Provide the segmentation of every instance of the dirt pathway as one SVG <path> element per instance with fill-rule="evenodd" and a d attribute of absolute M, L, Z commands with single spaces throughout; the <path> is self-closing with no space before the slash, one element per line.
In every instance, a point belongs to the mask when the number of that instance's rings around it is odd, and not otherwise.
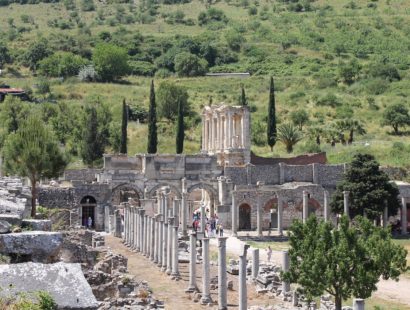
<path fill-rule="evenodd" d="M 383 299 L 388 300 L 394 302 L 401 303 L 405 305 L 408 305 L 410 310 L 410 279 L 406 278 L 405 276 L 401 276 L 399 281 L 397 282 L 393 280 L 382 280 L 377 284 L 378 290 L 372 295 Z"/>
<path fill-rule="evenodd" d="M 153 291 L 155 298 L 165 301 L 165 309 L 195 310 L 200 309 L 217 309 L 217 304 L 213 307 L 203 306 L 198 303 L 193 301 L 193 295 L 185 293 L 185 290 L 188 286 L 189 264 L 179 264 L 180 271 L 182 279 L 178 281 L 173 281 L 148 259 L 140 254 L 132 252 L 125 246 L 122 243 L 120 239 L 109 235 L 105 236 L 106 244 L 113 252 L 124 255 L 128 258 L 128 269 L 130 274 L 135 276 L 139 280 L 146 280 Z M 265 295 L 256 295 L 253 285 L 248 285 L 248 305 L 258 305 L 275 304 L 281 301 L 270 299 Z M 237 299 L 238 295 L 237 286 L 238 277 L 228 274 L 228 280 L 233 280 L 234 291 L 228 291 L 228 309 L 237 309 L 238 305 Z M 197 264 L 197 284 L 200 289 L 202 287 L 201 276 L 201 265 Z M 211 266 L 211 278 L 217 275 L 217 266 Z M 211 290 L 211 296 L 214 301 L 217 301 L 217 290 Z"/>

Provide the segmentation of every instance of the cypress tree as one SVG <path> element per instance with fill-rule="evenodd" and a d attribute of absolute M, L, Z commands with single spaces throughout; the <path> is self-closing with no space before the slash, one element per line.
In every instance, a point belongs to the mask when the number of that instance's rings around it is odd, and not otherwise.
<path fill-rule="evenodd" d="M 179 102 L 178 107 L 177 129 L 176 132 L 176 152 L 177 154 L 181 154 L 183 152 L 184 136 L 184 123 L 183 106 L 182 102 Z"/>
<path fill-rule="evenodd" d="M 92 165 L 95 160 L 102 158 L 104 150 L 104 146 L 101 142 L 101 136 L 98 131 L 98 127 L 97 112 L 95 107 L 92 106 L 86 109 L 87 116 L 85 120 L 86 124 L 85 130 L 83 135 L 84 137 L 83 144 L 81 150 L 81 156 L 84 162 L 88 165 Z"/>
<path fill-rule="evenodd" d="M 123 101 L 122 117 L 121 136 L 120 153 L 125 154 L 127 154 L 127 135 L 128 115 L 128 106 L 126 105 L 125 98 Z"/>
<path fill-rule="evenodd" d="M 270 82 L 269 99 L 268 114 L 267 135 L 267 140 L 272 152 L 274 146 L 276 142 L 277 131 L 276 126 L 275 104 L 274 85 L 273 77 L 272 76 Z"/>
<path fill-rule="evenodd" d="M 241 89 L 240 104 L 242 106 L 246 106 L 247 104 L 247 100 L 244 87 L 243 86 L 242 84 Z"/>
<path fill-rule="evenodd" d="M 148 144 L 147 151 L 149 154 L 153 154 L 157 153 L 157 145 L 158 141 L 157 136 L 157 125 L 156 123 L 157 119 L 156 112 L 155 91 L 154 87 L 154 83 L 153 79 L 151 83 L 150 94 L 150 103 L 148 117 Z"/>

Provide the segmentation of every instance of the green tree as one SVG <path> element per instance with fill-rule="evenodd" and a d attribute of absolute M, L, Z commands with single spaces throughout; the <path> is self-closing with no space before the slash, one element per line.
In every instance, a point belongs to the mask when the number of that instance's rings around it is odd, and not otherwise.
<path fill-rule="evenodd" d="M 111 44 L 106 43 L 102 43 L 97 45 L 93 52 L 92 59 L 95 69 L 99 77 L 102 81 L 111 82 L 116 80 L 128 74 L 130 70 L 128 63 L 128 57 L 127 50 L 121 47 Z"/>
<path fill-rule="evenodd" d="M 122 112 L 121 134 L 121 140 L 120 149 L 120 153 L 125 154 L 127 154 L 127 135 L 128 115 L 128 107 L 124 99 L 123 101 Z"/>
<path fill-rule="evenodd" d="M 43 59 L 47 57 L 52 53 L 47 40 L 42 38 L 43 39 L 41 39 L 30 44 L 23 56 L 24 62 L 25 66 L 26 65 L 34 72 L 36 71 L 39 65 L 39 62 Z"/>
<path fill-rule="evenodd" d="M 304 125 L 309 121 L 309 117 L 308 113 L 304 110 L 295 110 L 297 111 L 293 111 L 290 115 L 290 118 L 292 122 L 295 126 L 298 126 L 299 130 L 302 130 Z"/>
<path fill-rule="evenodd" d="M 180 155 L 183 151 L 184 139 L 184 106 L 182 102 L 179 102 L 178 107 L 178 117 L 177 121 L 176 140 L 176 153 Z"/>
<path fill-rule="evenodd" d="M 74 76 L 78 74 L 81 68 L 87 64 L 87 60 L 83 59 L 82 57 L 69 52 L 58 52 L 54 54 L 45 58 L 39 62 L 39 69 L 40 73 L 46 76 L 55 77 L 65 77 Z"/>
<path fill-rule="evenodd" d="M 104 144 L 102 143 L 102 139 L 101 134 L 98 129 L 97 109 L 93 106 L 86 107 L 86 112 L 85 123 L 83 131 L 83 138 L 81 152 L 81 156 L 83 160 L 87 165 L 92 166 L 94 162 L 102 158 L 104 151 Z"/>
<path fill-rule="evenodd" d="M 410 117 L 408 109 L 404 105 L 400 103 L 397 103 L 387 107 L 384 112 L 383 115 L 382 125 L 385 126 L 391 126 L 393 129 L 395 134 L 399 134 L 399 131 L 400 127 L 404 127 L 405 126 L 410 125 Z"/>
<path fill-rule="evenodd" d="M 350 119 L 338 120 L 336 123 L 336 127 L 340 129 L 342 131 L 348 131 L 349 139 L 348 137 L 347 143 L 351 145 L 354 141 L 354 134 L 356 133 L 360 135 L 362 135 L 366 133 L 366 131 L 362 123 L 358 120 L 349 118 Z"/>
<path fill-rule="evenodd" d="M 391 183 L 387 174 L 380 170 L 379 164 L 372 155 L 359 153 L 355 155 L 341 182 L 338 183 L 337 188 L 332 197 L 331 206 L 334 213 L 343 213 L 343 191 L 349 191 L 349 211 L 352 218 L 358 215 L 362 215 L 366 214 L 370 218 L 376 219 L 380 217 L 387 203 L 389 215 L 395 215 L 400 205 L 398 199 L 399 192 L 396 186 Z"/>
<path fill-rule="evenodd" d="M 348 63 L 341 63 L 339 66 L 339 76 L 342 81 L 347 84 L 352 84 L 357 78 L 360 72 L 361 68 L 360 64 L 359 64 L 355 58 Z"/>
<path fill-rule="evenodd" d="M 406 270 L 406 258 L 407 252 L 403 247 L 392 242 L 390 232 L 386 229 L 376 227 L 369 221 L 360 217 L 355 222 L 350 224 L 347 217 L 343 215 L 338 229 L 334 228 L 331 223 L 318 220 L 315 216 L 311 216 L 305 224 L 298 220 L 294 221 L 289 232 L 289 248 L 290 266 L 289 271 L 282 275 L 284 279 L 292 283 L 297 283 L 303 287 L 305 296 L 310 301 L 326 292 L 334 297 L 336 310 L 342 310 L 342 301 L 353 296 L 361 298 L 369 298 L 373 292 L 377 290 L 377 284 L 380 278 L 387 279 L 391 278 L 398 280 L 399 275 Z"/>
<path fill-rule="evenodd" d="M 302 135 L 300 131 L 290 123 L 286 123 L 279 126 L 277 133 L 277 139 L 284 144 L 288 153 L 289 153 L 293 152 L 293 148 L 301 139 L 302 141 Z"/>
<path fill-rule="evenodd" d="M 270 80 L 269 99 L 268 113 L 267 126 L 267 142 L 271 149 L 272 152 L 273 149 L 274 144 L 275 146 L 277 136 L 276 119 L 275 97 L 274 90 L 274 83 L 273 78 L 272 76 Z"/>
<path fill-rule="evenodd" d="M 208 69 L 208 64 L 206 60 L 188 52 L 182 52 L 175 56 L 175 69 L 176 73 L 180 76 L 188 76 L 186 77 L 199 76 L 204 75 Z"/>
<path fill-rule="evenodd" d="M 151 81 L 150 96 L 149 110 L 148 117 L 148 144 L 147 151 L 149 154 L 153 154 L 157 153 L 157 146 L 158 142 L 157 133 L 157 125 L 156 104 L 155 95 L 154 82 L 153 80 Z"/>
<path fill-rule="evenodd" d="M 16 132 L 9 135 L 5 143 L 2 154 L 4 159 L 3 167 L 5 172 L 9 174 L 16 174 L 23 177 L 28 177 L 31 183 L 31 202 L 32 204 L 31 215 L 34 219 L 36 215 L 37 182 L 42 178 L 49 178 L 58 177 L 63 171 L 66 166 L 67 162 L 64 155 L 60 150 L 53 133 L 44 123 L 42 119 L 36 114 L 32 114 L 23 122 Z"/>
<path fill-rule="evenodd" d="M 245 91 L 243 84 L 241 87 L 241 95 L 239 99 L 239 104 L 242 106 L 247 106 L 248 104 L 248 102 Z"/>
<path fill-rule="evenodd" d="M 178 114 L 179 105 L 182 104 L 185 116 L 189 112 L 190 108 L 188 101 L 188 93 L 184 87 L 178 85 L 173 82 L 169 81 L 165 81 L 160 83 L 157 91 L 158 113 L 159 117 L 163 117 L 169 120 L 174 120 L 177 118 Z"/>
<path fill-rule="evenodd" d="M 13 96 L 6 96 L 6 98 L 0 106 L 0 121 L 6 135 L 17 131 L 19 127 L 23 120 L 27 118 L 30 113 L 30 105 L 27 103 L 22 101 L 18 98 Z"/>
<path fill-rule="evenodd" d="M 320 146 L 321 142 L 321 138 L 324 134 L 324 131 L 322 127 L 317 125 L 309 127 L 308 132 L 309 137 L 314 140 L 317 145 Z"/>
<path fill-rule="evenodd" d="M 11 62 L 11 58 L 9 50 L 6 45 L 2 42 L 0 42 L 0 68 L 1 68 L 6 64 Z"/>

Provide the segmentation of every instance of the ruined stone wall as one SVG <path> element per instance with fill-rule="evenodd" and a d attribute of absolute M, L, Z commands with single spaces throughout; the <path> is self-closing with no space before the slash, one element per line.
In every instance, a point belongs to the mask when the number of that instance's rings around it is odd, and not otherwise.
<path fill-rule="evenodd" d="M 313 182 L 313 165 L 309 164 L 311 165 L 284 165 L 284 179 L 285 183 L 290 182 Z"/>
<path fill-rule="evenodd" d="M 86 182 L 91 182 L 96 180 L 96 175 L 100 173 L 101 173 L 101 169 L 68 169 L 70 170 L 65 170 L 64 175 L 64 180 L 69 181 L 78 181 L 78 180 Z"/>
<path fill-rule="evenodd" d="M 315 166 L 315 178 L 314 182 L 318 184 L 320 184 L 325 187 L 334 188 L 335 188 L 337 184 L 343 177 L 344 172 L 345 170 L 345 166 L 344 164 L 334 165 L 326 165 L 318 164 L 316 165 Z"/>

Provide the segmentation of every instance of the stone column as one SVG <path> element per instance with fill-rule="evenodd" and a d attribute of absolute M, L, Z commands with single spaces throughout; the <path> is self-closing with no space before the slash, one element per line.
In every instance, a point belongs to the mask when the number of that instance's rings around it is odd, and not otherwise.
<path fill-rule="evenodd" d="M 303 223 L 307 223 L 306 222 L 308 218 L 308 193 L 307 191 L 303 191 L 303 215 L 302 213 L 303 217 Z"/>
<path fill-rule="evenodd" d="M 140 231 L 139 237 L 140 251 L 143 255 L 144 249 L 144 230 L 145 223 L 144 219 L 145 219 L 144 213 L 145 215 L 145 211 L 144 209 L 140 209 L 139 214 L 140 218 L 140 222 L 139 233 Z"/>
<path fill-rule="evenodd" d="M 205 150 L 205 125 L 206 125 L 205 121 L 205 117 L 206 116 L 202 115 L 201 120 L 202 127 L 201 136 L 202 139 L 200 140 L 202 141 L 201 150 Z"/>
<path fill-rule="evenodd" d="M 355 298 L 353 301 L 353 310 L 365 310 L 365 303 L 364 299 Z"/>
<path fill-rule="evenodd" d="M 154 257 L 153 262 L 156 264 L 158 264 L 159 254 L 159 219 L 160 215 L 158 214 L 157 213 L 154 217 L 155 232 L 154 233 Z"/>
<path fill-rule="evenodd" d="M 145 217 L 145 223 L 146 223 L 145 227 L 144 246 L 144 256 L 149 257 L 149 237 L 150 233 L 149 232 L 150 224 L 149 217 L 148 215 L 144 215 Z"/>
<path fill-rule="evenodd" d="M 138 228 L 139 223 L 138 222 L 138 212 L 139 208 L 137 207 L 135 207 L 134 216 L 134 227 L 135 225 L 134 234 L 134 250 L 137 251 L 138 243 L 138 235 L 139 233 Z"/>
<path fill-rule="evenodd" d="M 157 245 L 158 251 L 158 257 L 157 266 L 159 267 L 163 266 L 162 265 L 163 256 L 162 258 L 163 243 L 163 230 L 164 222 L 162 219 L 162 215 L 159 216 L 158 235 L 158 241 Z"/>
<path fill-rule="evenodd" d="M 324 221 L 326 222 L 330 221 L 330 212 L 329 199 L 330 201 L 329 193 L 328 191 L 324 191 Z"/>
<path fill-rule="evenodd" d="M 237 237 L 237 217 L 237 212 L 238 212 L 235 199 L 234 193 L 232 193 L 232 204 L 231 208 L 232 218 L 232 224 L 231 226 L 232 236 Z"/>
<path fill-rule="evenodd" d="M 239 256 L 239 284 L 238 282 L 239 288 L 239 310 L 247 310 L 247 286 L 246 282 L 247 270 L 246 271 L 247 265 L 247 250 L 249 247 L 249 245 L 245 244 L 243 249 L 243 253 Z"/>
<path fill-rule="evenodd" d="M 288 251 L 283 251 L 282 262 L 282 268 L 283 272 L 285 272 L 289 271 L 289 256 Z M 282 281 L 282 293 L 285 293 L 290 291 L 290 283 L 288 282 Z"/>
<path fill-rule="evenodd" d="M 114 236 L 118 238 L 121 238 L 122 236 L 122 226 L 121 215 L 119 210 L 115 210 L 114 215 L 115 213 L 115 231 Z"/>
<path fill-rule="evenodd" d="M 133 244 L 133 234 L 134 230 L 133 223 L 133 214 L 134 208 L 130 206 L 129 209 L 129 239 L 128 246 L 131 248 Z"/>
<path fill-rule="evenodd" d="M 205 233 L 205 229 L 206 221 L 205 222 L 206 217 L 205 206 L 202 202 L 200 207 L 201 213 L 200 225 L 201 224 L 200 232 Z"/>
<path fill-rule="evenodd" d="M 202 295 L 200 302 L 204 305 L 207 304 L 212 303 L 212 300 L 210 294 L 210 267 L 209 246 L 209 238 L 203 238 L 202 241 L 202 258 L 203 256 L 202 280 L 203 284 Z"/>
<path fill-rule="evenodd" d="M 161 271 L 165 272 L 167 269 L 167 252 L 168 244 L 167 246 L 168 240 L 168 225 L 167 221 L 164 221 L 163 229 L 162 252 L 162 266 Z"/>
<path fill-rule="evenodd" d="M 128 237 L 129 229 L 128 224 L 129 226 L 129 220 L 128 215 L 129 217 L 129 211 L 127 206 L 125 204 L 124 209 L 124 244 L 127 245 L 128 241 Z"/>
<path fill-rule="evenodd" d="M 167 245 L 167 265 L 166 274 L 169 275 L 171 274 L 172 268 L 173 252 L 172 254 L 173 234 L 173 228 L 174 218 L 172 217 L 168 217 L 168 229 L 167 238 L 168 236 Z"/>
<path fill-rule="evenodd" d="M 252 249 L 252 277 L 253 281 L 254 279 L 255 281 L 258 276 L 259 270 L 259 249 Z"/>
<path fill-rule="evenodd" d="M 188 194 L 186 192 L 182 192 L 181 200 L 182 216 L 181 220 L 182 232 L 182 237 L 185 238 L 187 237 L 187 219 L 188 215 L 187 204 L 187 198 Z"/>
<path fill-rule="evenodd" d="M 245 147 L 245 139 L 244 128 L 245 130 L 244 121 L 244 112 L 241 117 L 241 130 L 240 143 L 240 147 L 243 148 Z"/>
<path fill-rule="evenodd" d="M 175 225 L 173 227 L 173 248 L 172 252 L 173 256 L 172 263 L 172 267 L 171 276 L 176 280 L 180 278 L 179 268 L 179 264 L 178 249 L 179 248 L 178 241 L 178 227 L 179 226 Z"/>
<path fill-rule="evenodd" d="M 283 236 L 283 201 L 279 196 L 278 198 L 278 226 L 277 224 L 278 234 L 279 236 Z"/>
<path fill-rule="evenodd" d="M 257 197 L 257 236 L 259 237 L 263 236 L 262 227 L 262 211 L 261 206 L 259 193 L 258 192 L 256 193 Z"/>
<path fill-rule="evenodd" d="M 164 213 L 163 213 L 165 217 L 165 222 L 167 222 L 168 218 L 168 214 L 169 210 L 168 212 L 169 196 L 169 192 L 164 192 L 164 198 L 163 203 Z"/>
<path fill-rule="evenodd" d="M 155 216 L 153 217 L 151 217 L 151 247 L 150 256 L 150 260 L 155 262 L 155 256 L 154 258 L 155 252 L 155 239 L 156 227 L 156 223 Z"/>
<path fill-rule="evenodd" d="M 227 139 L 227 143 L 226 145 L 228 149 L 232 147 L 232 117 L 229 111 L 228 110 L 227 117 L 227 126 L 228 126 L 226 138 Z"/>
<path fill-rule="evenodd" d="M 383 227 L 386 228 L 387 228 L 388 222 L 388 210 L 387 201 L 385 201 L 385 206 L 383 214 Z"/>
<path fill-rule="evenodd" d="M 196 282 L 196 233 L 192 232 L 190 234 L 190 253 L 189 274 L 189 284 L 187 290 L 186 288 L 186 292 L 191 292 L 198 291 L 197 285 Z"/>
<path fill-rule="evenodd" d="M 226 272 L 227 274 L 226 265 L 226 241 L 227 237 L 218 237 L 218 310 L 227 310 L 227 277 Z"/>
<path fill-rule="evenodd" d="M 174 226 L 175 226 L 179 227 L 180 219 L 179 212 L 180 208 L 180 204 L 181 200 L 179 199 L 174 199 L 173 204 L 173 210 L 174 222 Z"/>
<path fill-rule="evenodd" d="M 401 233 L 402 235 L 406 235 L 407 233 L 407 224 L 408 226 L 407 219 L 407 201 L 405 197 L 402 197 L 402 201 L 401 218 Z"/>
<path fill-rule="evenodd" d="M 344 199 L 344 213 L 348 218 L 350 221 L 349 205 L 349 191 L 343 191 Z"/>

